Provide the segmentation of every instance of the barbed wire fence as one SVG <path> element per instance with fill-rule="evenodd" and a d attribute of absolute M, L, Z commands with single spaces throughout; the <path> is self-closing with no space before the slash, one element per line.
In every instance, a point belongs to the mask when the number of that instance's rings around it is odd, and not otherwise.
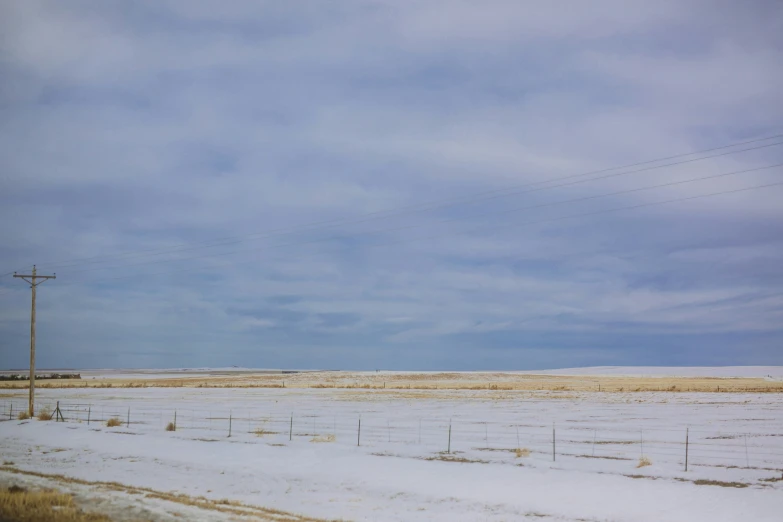
<path fill-rule="evenodd" d="M 39 400 L 40 407 L 53 413 L 58 407 L 65 422 L 104 426 L 109 419 L 115 419 L 123 429 L 141 432 L 161 432 L 172 422 L 178 436 L 195 440 L 214 441 L 222 439 L 282 443 L 302 440 L 368 447 L 392 455 L 394 450 L 421 455 L 471 455 L 462 459 L 480 462 L 501 460 L 511 454 L 520 453 L 527 458 L 556 462 L 560 465 L 585 459 L 606 462 L 635 464 L 645 458 L 681 470 L 705 467 L 754 469 L 783 472 L 783 432 L 735 432 L 697 427 L 634 427 L 597 422 L 567 421 L 556 424 L 525 419 L 488 420 L 459 415 L 449 417 L 404 415 L 391 416 L 375 413 L 333 414 L 322 411 L 265 412 L 261 409 L 223 410 L 188 407 L 158 408 L 99 403 Z M 16 420 L 19 412 L 25 411 L 24 400 L 4 400 L 0 421 Z"/>

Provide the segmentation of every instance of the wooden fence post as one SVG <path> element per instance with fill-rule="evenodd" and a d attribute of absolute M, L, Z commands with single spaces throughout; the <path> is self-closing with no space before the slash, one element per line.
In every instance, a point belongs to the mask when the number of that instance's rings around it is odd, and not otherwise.
<path fill-rule="evenodd" d="M 293 413 L 292 413 L 290 418 L 289 435 L 289 441 L 293 440 L 292 439 L 292 435 L 293 417 Z"/>
<path fill-rule="evenodd" d="M 689 440 L 689 428 L 686 428 L 686 432 L 685 453 L 685 470 L 687 473 L 688 469 L 688 460 Z"/>
<path fill-rule="evenodd" d="M 88 425 L 90 424 L 91 414 L 91 405 L 88 405 L 88 420 L 87 418 Z"/>
<path fill-rule="evenodd" d="M 447 453 L 450 454 L 451 439 L 452 423 L 451 418 L 450 420 L 448 434 L 448 446 Z"/>
<path fill-rule="evenodd" d="M 230 439 L 232 432 L 232 413 L 230 410 L 229 425 L 229 432 L 228 436 Z"/>
<path fill-rule="evenodd" d="M 747 435 L 744 435 L 745 454 L 746 460 L 746 467 L 749 467 L 748 448 L 747 443 Z"/>
<path fill-rule="evenodd" d="M 358 426 L 357 435 L 357 446 L 360 446 L 360 442 L 361 426 L 361 416 L 359 416 Z"/>
<path fill-rule="evenodd" d="M 130 425 L 130 408 L 128 408 L 127 416 L 126 427 L 129 427 Z"/>

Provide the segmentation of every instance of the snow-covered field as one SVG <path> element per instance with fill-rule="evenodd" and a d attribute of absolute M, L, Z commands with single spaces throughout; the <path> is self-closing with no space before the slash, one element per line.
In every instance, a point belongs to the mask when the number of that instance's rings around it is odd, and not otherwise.
<path fill-rule="evenodd" d="M 778 520 L 783 509 L 783 398 L 780 394 L 536 392 L 516 391 L 154 388 L 114 389 L 49 389 L 39 392 L 38 407 L 60 405 L 67 422 L 0 421 L 0 444 L 6 477 L 11 469 L 61 475 L 92 481 L 111 482 L 217 500 L 224 499 L 326 519 L 365 520 L 511 520 L 532 519 L 632 521 L 698 520 Z M 0 394 L 0 416 L 13 417 L 27 403 L 24 390 Z M 108 429 L 104 422 L 111 417 L 122 419 L 123 426 Z M 177 430 L 169 433 L 163 428 L 176 417 Z M 652 464 L 637 469 L 641 456 Z M 687 429 L 688 467 L 685 471 Z"/>

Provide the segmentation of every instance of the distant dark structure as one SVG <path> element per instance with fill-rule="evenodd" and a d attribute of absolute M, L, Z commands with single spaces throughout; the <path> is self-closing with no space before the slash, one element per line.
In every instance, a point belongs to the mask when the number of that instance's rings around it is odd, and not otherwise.
<path fill-rule="evenodd" d="M 47 380 L 56 379 L 81 379 L 81 374 L 63 374 L 53 373 L 51 374 L 36 374 L 35 379 Z M 25 375 L 17 374 L 12 374 L 10 375 L 0 375 L 0 381 L 26 381 L 29 377 Z"/>

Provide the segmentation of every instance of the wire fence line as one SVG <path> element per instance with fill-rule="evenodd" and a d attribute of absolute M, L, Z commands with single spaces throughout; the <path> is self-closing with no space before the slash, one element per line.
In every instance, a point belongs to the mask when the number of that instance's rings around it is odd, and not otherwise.
<path fill-rule="evenodd" d="M 321 410 L 286 413 L 265 412 L 260 409 L 231 410 L 202 408 L 119 406 L 115 403 L 109 404 L 40 400 L 38 408 L 53 411 L 58 407 L 66 422 L 105 425 L 109 419 L 116 419 L 126 429 L 142 432 L 162 432 L 170 422 L 180 436 L 197 440 L 218 440 L 230 437 L 282 442 L 302 439 L 362 446 L 386 450 L 397 449 L 443 453 L 490 454 L 524 450 L 530 458 L 551 461 L 566 459 L 597 459 L 635 462 L 643 457 L 679 468 L 700 466 L 759 469 L 783 471 L 783 432 L 729 432 L 697 426 L 684 428 L 614 425 L 610 422 L 538 422 L 533 419 L 478 419 L 462 415 L 449 417 L 405 415 L 391 416 L 372 412 L 331 414 Z M 14 420 L 27 406 L 25 401 L 5 400 L 0 417 L 3 421 Z"/>

